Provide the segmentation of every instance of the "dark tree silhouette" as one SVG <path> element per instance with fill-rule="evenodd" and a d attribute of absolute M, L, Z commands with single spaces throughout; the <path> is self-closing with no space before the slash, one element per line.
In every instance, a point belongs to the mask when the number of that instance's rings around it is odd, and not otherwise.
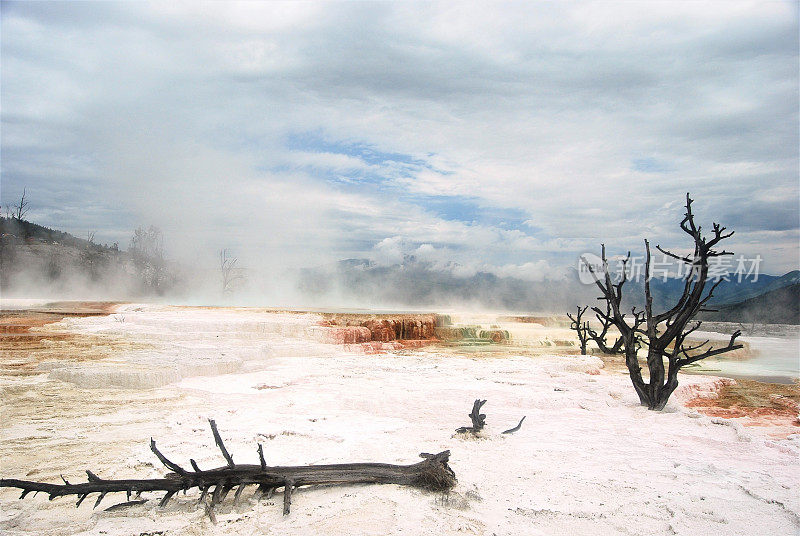
<path fill-rule="evenodd" d="M 26 199 L 26 188 L 24 188 L 20 200 L 17 204 L 12 207 L 14 211 L 13 216 L 16 220 L 21 221 L 25 215 L 28 211 L 28 207 L 29 203 Z"/>
<path fill-rule="evenodd" d="M 582 355 L 586 355 L 587 351 L 587 344 L 590 337 L 589 332 L 589 326 L 588 322 L 582 320 L 583 315 L 589 307 L 587 306 L 582 307 L 578 306 L 575 317 L 570 313 L 567 314 L 571 321 L 570 328 L 571 329 L 576 331 L 580 344 L 581 352 Z"/>
<path fill-rule="evenodd" d="M 610 303 L 606 302 L 606 310 L 604 316 L 595 312 L 595 316 L 601 325 L 601 329 L 599 333 L 596 331 L 587 323 L 587 332 L 589 336 L 597 345 L 601 352 L 610 355 L 624 353 L 624 339 L 621 337 L 617 337 L 614 343 L 610 347 L 607 342 L 607 338 L 609 334 L 609 329 L 614 325 L 609 320 L 611 317 Z"/>
<path fill-rule="evenodd" d="M 596 307 L 592 308 L 603 325 L 614 326 L 620 332 L 621 348 L 625 355 L 626 363 L 633 386 L 642 404 L 653 410 L 662 410 L 678 384 L 677 374 L 682 367 L 706 358 L 741 348 L 735 341 L 741 332 L 735 331 L 726 346 L 719 348 L 707 347 L 709 340 L 698 344 L 687 344 L 687 337 L 701 326 L 701 322 L 693 320 L 699 312 L 710 310 L 705 307 L 722 278 L 717 281 L 706 291 L 710 259 L 733 253 L 715 249 L 719 243 L 733 235 L 718 223 L 712 225 L 712 237 L 703 237 L 700 226 L 696 225 L 692 211 L 692 199 L 686 194 L 686 212 L 679 227 L 693 239 L 694 252 L 691 257 L 676 254 L 656 246 L 660 252 L 689 266 L 684 282 L 684 289 L 677 303 L 669 309 L 659 313 L 654 313 L 650 282 L 651 253 L 649 241 L 645 240 L 646 255 L 645 274 L 645 310 L 639 311 L 633 306 L 629 323 L 622 309 L 623 287 L 627 280 L 627 265 L 630 259 L 630 252 L 622 263 L 622 270 L 618 283 L 613 283 L 608 267 L 604 245 L 602 245 L 602 259 L 603 273 L 599 275 L 588 262 L 584 261 L 602 294 L 599 299 L 606 301 L 606 311 Z M 638 357 L 639 344 L 647 345 L 646 363 L 649 373 L 648 383 L 644 381 Z"/>
<path fill-rule="evenodd" d="M 163 237 L 161 232 L 155 225 L 145 229 L 141 226 L 135 230 L 131 241 L 129 250 L 136 272 L 145 288 L 159 292 L 163 290 L 167 277 L 166 263 L 164 255 Z"/>

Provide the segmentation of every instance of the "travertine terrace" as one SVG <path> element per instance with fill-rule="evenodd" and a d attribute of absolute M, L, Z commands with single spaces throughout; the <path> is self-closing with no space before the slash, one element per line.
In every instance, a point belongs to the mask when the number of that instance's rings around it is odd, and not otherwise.
<path fill-rule="evenodd" d="M 500 319 L 495 315 L 449 315 L 453 324 L 509 331 L 512 342 L 458 347 L 426 339 L 414 348 L 396 341 L 346 341 L 324 335 L 371 319 L 314 313 L 120 304 L 102 316 L 70 316 L 29 330 L 38 336 L 24 367 L 2 368 L 1 476 L 57 482 L 61 476 L 80 482 L 87 468 L 105 478 L 156 477 L 164 472 L 147 447 L 150 436 L 158 439 L 160 450 L 178 462 L 195 456 L 200 467 L 220 465 L 205 419 L 214 417 L 236 462 L 257 463 L 256 445 L 262 443 L 268 463 L 288 465 L 370 461 L 407 464 L 420 452 L 452 451 L 451 463 L 459 482 L 448 496 L 387 484 L 300 490 L 295 494 L 291 515 L 284 517 L 275 503 L 282 499 L 229 501 L 217 508 L 215 525 L 190 493 L 158 509 L 159 496 L 144 494 L 147 503 L 112 511 L 92 510 L 90 500 L 77 509 L 70 499 L 27 498 L 21 502 L 13 490 L 0 490 L 0 530 L 6 534 L 239 534 L 248 533 L 403 534 L 629 534 L 633 529 L 650 534 L 788 534 L 800 528 L 800 504 L 794 489 L 800 475 L 800 446 L 797 433 L 775 437 L 740 420 L 702 414 L 688 402 L 719 392 L 720 379 L 684 375 L 674 401 L 660 414 L 639 407 L 625 375 L 592 356 L 560 355 L 571 339 L 567 328 Z M 477 397 L 485 399 L 486 427 L 477 439 L 455 435 Z M 19 349 L 4 343 L 2 359 L 17 359 Z M 501 435 L 524 415 L 523 428 L 511 435 Z M 104 506 L 124 501 L 124 496 L 104 499 Z M 79 359 L 74 353 L 91 353 L 91 359 Z"/>

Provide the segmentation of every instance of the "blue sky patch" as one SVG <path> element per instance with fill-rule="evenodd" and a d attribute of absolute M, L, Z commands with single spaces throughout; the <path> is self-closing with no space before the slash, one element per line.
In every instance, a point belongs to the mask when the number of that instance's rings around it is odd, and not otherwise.
<path fill-rule="evenodd" d="M 481 203 L 479 198 L 462 196 L 432 196 L 416 194 L 401 196 L 402 200 L 415 204 L 442 219 L 450 221 L 458 221 L 496 227 L 504 229 L 520 229 L 526 227 L 525 221 L 529 220 L 529 215 L 525 212 L 517 209 L 507 208 L 489 207 Z"/>
<path fill-rule="evenodd" d="M 287 136 L 286 147 L 291 150 L 312 152 L 341 154 L 361 159 L 368 164 L 379 165 L 392 162 L 424 167 L 429 167 L 426 161 L 415 158 L 411 155 L 399 153 L 385 152 L 379 150 L 373 145 L 361 142 L 347 141 L 333 141 L 325 137 L 318 131 L 301 132 Z"/>
<path fill-rule="evenodd" d="M 648 173 L 664 173 L 675 170 L 673 166 L 667 162 L 662 161 L 652 157 L 645 157 L 643 158 L 634 158 L 632 161 L 632 169 L 636 171 Z"/>
<path fill-rule="evenodd" d="M 452 175 L 450 171 L 437 169 L 425 159 L 402 153 L 381 151 L 372 144 L 354 141 L 331 140 L 321 130 L 290 134 L 286 140 L 286 147 L 291 150 L 313 153 L 339 154 L 358 159 L 374 167 L 370 169 L 355 169 L 345 170 L 313 165 L 306 165 L 294 168 L 304 170 L 313 176 L 342 188 L 367 194 L 388 195 L 402 202 L 412 204 L 442 219 L 495 227 L 508 230 L 513 229 L 537 231 L 524 223 L 531 218 L 526 212 L 518 209 L 489 207 L 476 196 L 452 195 L 431 195 L 409 192 L 407 185 L 397 179 L 415 178 L 421 170 L 433 171 L 442 175 Z M 288 166 L 281 166 L 274 171 L 286 171 Z"/>

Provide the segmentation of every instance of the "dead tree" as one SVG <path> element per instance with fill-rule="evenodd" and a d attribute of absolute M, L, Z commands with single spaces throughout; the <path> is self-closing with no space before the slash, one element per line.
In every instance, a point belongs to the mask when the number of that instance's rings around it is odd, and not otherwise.
<path fill-rule="evenodd" d="M 82 265 L 92 281 L 95 281 L 99 279 L 101 275 L 101 269 L 104 259 L 100 249 L 96 243 L 94 243 L 95 231 L 87 231 L 86 245 L 79 257 Z"/>
<path fill-rule="evenodd" d="M 236 266 L 238 258 L 234 257 L 230 257 L 227 249 L 223 249 L 219 251 L 220 268 L 220 272 L 222 279 L 222 290 L 223 294 L 228 294 L 233 292 L 237 282 L 243 280 L 244 276 L 240 273 L 241 269 Z"/>
<path fill-rule="evenodd" d="M 735 341 L 741 332 L 736 330 L 725 347 L 703 349 L 710 341 L 694 345 L 686 344 L 686 338 L 700 327 L 701 321 L 692 321 L 699 312 L 710 310 L 705 308 L 721 278 L 706 291 L 710 258 L 733 254 L 727 251 L 714 249 L 719 243 L 733 235 L 733 231 L 725 233 L 726 228 L 715 222 L 712 227 L 713 237 L 707 238 L 702 235 L 700 226 L 696 225 L 692 211 L 692 199 L 686 194 L 686 212 L 679 227 L 693 239 L 694 252 L 691 257 L 676 254 L 656 246 L 661 253 L 688 265 L 682 295 L 674 306 L 660 313 L 654 313 L 650 283 L 651 252 L 648 240 L 644 240 L 646 251 L 645 278 L 645 311 L 638 311 L 633 307 L 630 325 L 622 312 L 622 290 L 627 278 L 627 265 L 631 253 L 622 262 L 622 269 L 618 283 L 613 283 L 608 268 L 604 245 L 602 245 L 602 259 L 603 273 L 600 277 L 588 262 L 584 261 L 603 295 L 599 299 L 606 301 L 606 311 L 592 307 L 599 319 L 619 329 L 629 375 L 641 403 L 652 410 L 662 410 L 678 384 L 677 374 L 682 367 L 706 358 L 741 348 Z M 643 380 L 638 357 L 639 343 L 647 346 L 646 362 L 649 373 L 648 383 Z M 664 359 L 668 364 L 665 371 Z"/>
<path fill-rule="evenodd" d="M 26 188 L 24 188 L 19 203 L 13 206 L 14 211 L 13 216 L 16 220 L 21 221 L 24 217 L 28 210 L 29 203 L 26 199 Z"/>
<path fill-rule="evenodd" d="M 588 308 L 588 306 L 583 307 L 577 306 L 576 317 L 569 313 L 567 315 L 571 321 L 570 328 L 571 329 L 576 331 L 580 343 L 581 353 L 582 355 L 586 355 L 587 351 L 587 345 L 589 337 L 589 326 L 588 322 L 582 322 L 582 316 Z"/>
<path fill-rule="evenodd" d="M 169 276 L 164 253 L 164 242 L 162 233 L 159 228 L 151 225 L 149 228 L 139 227 L 135 230 L 128 250 L 135 270 L 144 288 L 150 291 L 163 292 Z"/>
<path fill-rule="evenodd" d="M 398 465 L 378 463 L 357 463 L 307 466 L 267 466 L 262 447 L 258 446 L 259 465 L 235 464 L 223 443 L 214 421 L 209 420 L 215 441 L 227 463 L 224 467 L 202 470 L 194 460 L 190 459 L 192 470 L 188 470 L 166 458 L 156 447 L 155 441 L 151 440 L 150 449 L 170 472 L 164 478 L 144 479 L 105 480 L 87 470 L 88 482 L 72 484 L 65 479 L 63 484 L 52 484 L 13 479 L 0 479 L 0 486 L 22 489 L 21 499 L 32 493 L 42 492 L 48 494 L 50 500 L 62 496 L 77 495 L 77 507 L 89 494 L 98 493 L 94 507 L 98 506 L 108 493 L 125 492 L 129 501 L 131 494 L 152 491 L 166 492 L 158 505 L 163 507 L 177 492 L 197 488 L 201 493 L 199 501 L 205 504 L 210 516 L 214 506 L 222 502 L 230 491 L 236 488 L 234 499 L 235 503 L 248 485 L 258 486 L 256 496 L 271 495 L 276 489 L 283 488 L 283 514 L 289 514 L 292 494 L 300 486 L 363 484 L 398 484 L 436 491 L 446 491 L 455 485 L 456 478 L 448 463 L 450 450 L 434 454 L 421 453 L 423 461 L 409 465 Z"/>

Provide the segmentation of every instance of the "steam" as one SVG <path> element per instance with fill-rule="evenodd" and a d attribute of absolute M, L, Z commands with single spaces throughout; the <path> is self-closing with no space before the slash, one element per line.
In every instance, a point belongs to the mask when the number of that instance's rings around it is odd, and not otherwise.
<path fill-rule="evenodd" d="M 796 18 L 787 3 L 720 9 L 691 4 L 665 14 L 652 6 L 592 6 L 522 4 L 455 9 L 447 4 L 321 3 L 216 5 L 68 4 L 7 3 L 3 5 L 3 75 L 2 206 L 9 206 L 27 188 L 30 220 L 80 236 L 94 230 L 98 241 L 128 247 L 135 228 L 154 226 L 162 230 L 166 257 L 173 267 L 176 282 L 153 299 L 300 307 L 309 305 L 400 306 L 460 303 L 549 309 L 576 296 L 566 275 L 580 252 L 595 251 L 601 241 L 620 252 L 639 248 L 644 237 L 671 249 L 682 247 L 680 201 L 687 190 L 698 199 L 698 212 L 737 230 L 731 248 L 738 254 L 764 257 L 763 270 L 784 273 L 796 267 L 800 225 L 798 173 Z M 87 277 L 64 258 L 64 272 L 55 282 L 40 268 L 13 274 L 2 293 L 110 297 L 148 297 L 127 280 L 127 266 Z M 218 254 L 228 249 L 246 276 L 235 292 L 221 292 Z M 406 277 L 380 281 L 377 268 L 363 271 L 375 281 L 342 276 L 339 261 L 359 258 Z M 527 284 L 545 290 L 550 282 L 554 291 L 523 303 L 493 297 Z M 325 292 L 313 293 L 308 270 L 331 276 Z M 413 283 L 415 287 L 388 291 L 380 285 Z"/>

